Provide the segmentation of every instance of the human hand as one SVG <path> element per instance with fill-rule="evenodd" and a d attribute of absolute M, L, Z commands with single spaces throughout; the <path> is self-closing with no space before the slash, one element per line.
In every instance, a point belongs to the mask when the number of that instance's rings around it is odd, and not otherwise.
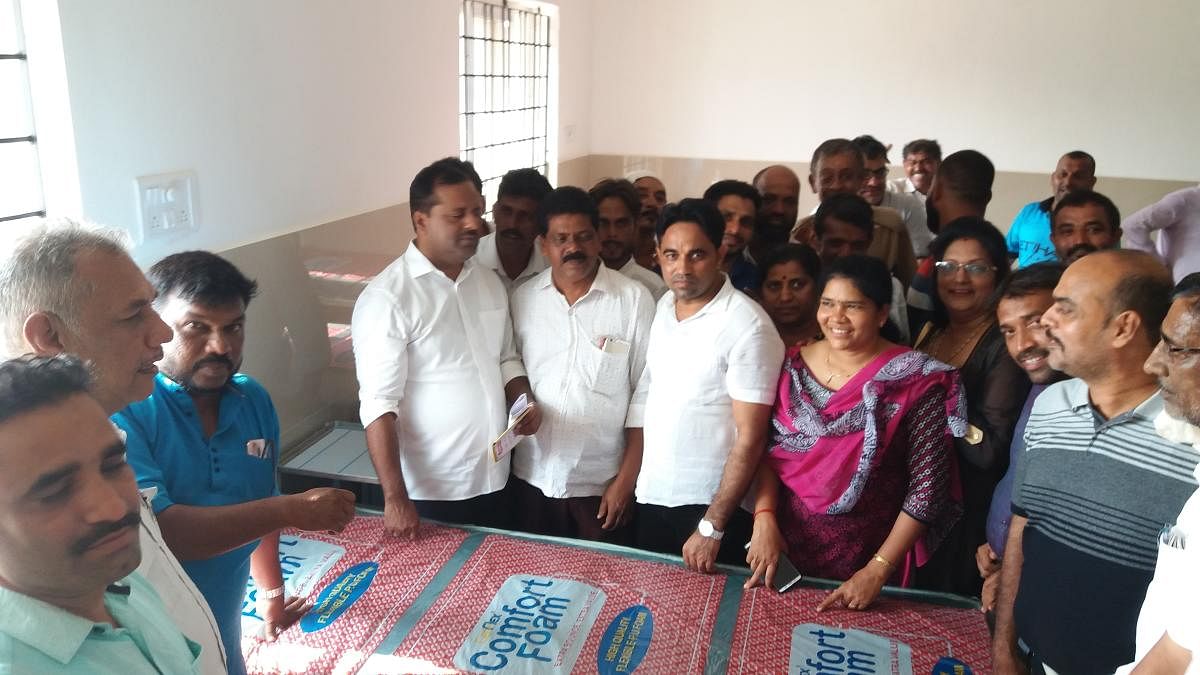
<path fill-rule="evenodd" d="M 299 494 L 288 496 L 293 500 L 288 505 L 288 514 L 292 526 L 305 531 L 325 531 L 335 533 L 340 532 L 353 519 L 355 498 L 353 493 L 344 489 L 322 487 L 311 489 Z"/>
<path fill-rule="evenodd" d="M 712 574 L 715 570 L 715 562 L 721 542 L 712 538 L 702 536 L 698 532 L 694 532 L 685 543 L 681 554 L 689 570 Z"/>
<path fill-rule="evenodd" d="M 259 599 L 258 604 L 258 610 L 264 620 L 263 639 L 268 642 L 273 642 L 285 631 L 302 618 L 312 606 L 310 602 L 304 598 L 291 596 L 285 600 L 283 596 L 270 599 Z"/>
<path fill-rule="evenodd" d="M 773 582 L 779 555 L 786 552 L 786 544 L 772 513 L 763 513 L 761 517 L 755 518 L 752 536 L 746 558 L 747 563 L 753 573 L 744 585 L 747 590 L 761 582 L 768 588 L 774 588 Z"/>
<path fill-rule="evenodd" d="M 976 563 L 982 579 L 987 579 L 996 573 L 1000 569 L 1001 563 L 1000 559 L 992 549 L 988 543 L 984 543 L 976 550 Z"/>
<path fill-rule="evenodd" d="M 992 574 L 984 579 L 981 595 L 981 610 L 985 613 L 994 609 L 1000 579 L 1000 575 L 996 574 Z"/>
<path fill-rule="evenodd" d="M 874 561 L 870 561 L 850 578 L 829 594 L 825 598 L 817 607 L 817 611 L 821 612 L 830 607 L 842 607 L 853 610 L 865 610 L 874 602 L 891 572 L 891 567 L 882 564 Z"/>
<path fill-rule="evenodd" d="M 993 650 L 992 659 L 992 671 L 997 675 L 1029 675 L 1030 670 L 1023 660 L 1015 653 L 1013 649 L 1003 645 L 995 645 Z"/>
<path fill-rule="evenodd" d="M 403 539 L 412 540 L 416 538 L 420 519 L 414 504 L 407 498 L 399 499 L 385 500 L 384 517 L 385 532 L 391 536 Z"/>
<path fill-rule="evenodd" d="M 626 485 L 618 476 L 607 487 L 603 493 L 596 519 L 604 521 L 601 526 L 603 530 L 611 530 L 626 525 L 633 515 L 634 486 Z"/>
<path fill-rule="evenodd" d="M 535 434 L 540 427 L 542 420 L 542 413 L 541 408 L 536 402 L 532 402 L 525 416 L 522 419 L 514 428 L 515 433 L 524 436 L 531 436 Z"/>

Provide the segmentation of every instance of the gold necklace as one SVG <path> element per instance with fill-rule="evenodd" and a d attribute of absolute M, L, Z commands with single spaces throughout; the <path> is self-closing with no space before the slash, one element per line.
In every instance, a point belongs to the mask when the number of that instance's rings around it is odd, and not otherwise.
<path fill-rule="evenodd" d="M 945 364 L 954 365 L 956 358 L 970 345 L 976 344 L 980 336 L 990 327 L 991 323 L 990 318 L 985 316 L 980 322 L 978 326 L 971 329 L 965 339 L 958 343 L 957 348 L 947 357 L 941 359 Z M 938 335 L 936 341 L 939 348 L 937 351 L 941 351 L 942 343 L 949 340 L 949 329 Z"/>
<path fill-rule="evenodd" d="M 825 382 L 826 386 L 830 385 L 835 376 L 841 379 L 845 380 L 849 379 L 849 376 L 834 371 L 830 361 L 830 350 L 827 350 L 825 358 L 825 364 L 829 374 Z"/>

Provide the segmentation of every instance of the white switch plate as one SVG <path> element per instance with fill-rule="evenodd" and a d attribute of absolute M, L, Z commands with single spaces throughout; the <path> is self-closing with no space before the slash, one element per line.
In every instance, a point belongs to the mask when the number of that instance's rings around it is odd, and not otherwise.
<path fill-rule="evenodd" d="M 195 207 L 195 174 L 191 170 L 137 177 L 136 184 L 142 239 L 172 235 L 187 231 L 194 230 L 197 226 Z"/>

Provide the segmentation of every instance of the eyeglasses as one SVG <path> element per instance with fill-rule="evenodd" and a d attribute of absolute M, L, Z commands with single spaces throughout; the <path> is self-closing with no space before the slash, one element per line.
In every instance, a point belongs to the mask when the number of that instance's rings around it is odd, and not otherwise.
<path fill-rule="evenodd" d="M 1166 339 L 1162 339 L 1158 346 L 1166 352 L 1167 357 L 1170 362 L 1177 364 L 1190 357 L 1200 354 L 1200 348 L 1194 348 L 1182 347 L 1169 343 Z"/>
<path fill-rule="evenodd" d="M 878 169 L 865 171 L 865 178 L 869 180 L 869 179 L 873 178 L 877 180 L 884 180 L 887 178 L 889 171 L 888 167 L 885 166 Z"/>
<path fill-rule="evenodd" d="M 969 276 L 978 277 L 995 271 L 996 267 L 982 263 L 977 262 L 965 263 L 959 263 L 952 261 L 943 260 L 935 263 L 935 269 L 939 275 L 948 276 L 953 276 L 960 270 L 966 271 Z"/>

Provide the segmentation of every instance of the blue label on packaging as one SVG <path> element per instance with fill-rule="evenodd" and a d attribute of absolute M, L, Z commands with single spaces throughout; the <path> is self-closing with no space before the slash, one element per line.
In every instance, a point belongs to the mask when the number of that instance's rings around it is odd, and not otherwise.
<path fill-rule="evenodd" d="M 366 592 L 378 570 L 379 565 L 374 562 L 363 562 L 350 567 L 320 593 L 312 609 L 301 619 L 300 628 L 307 633 L 318 631 L 330 625 L 345 612 Z"/>
<path fill-rule="evenodd" d="M 644 658 L 651 642 L 653 630 L 653 620 L 651 610 L 643 605 L 636 605 L 627 608 L 616 616 L 605 631 L 600 643 L 598 653 L 598 671 L 600 675 L 614 675 L 622 673 L 633 673 Z"/>

